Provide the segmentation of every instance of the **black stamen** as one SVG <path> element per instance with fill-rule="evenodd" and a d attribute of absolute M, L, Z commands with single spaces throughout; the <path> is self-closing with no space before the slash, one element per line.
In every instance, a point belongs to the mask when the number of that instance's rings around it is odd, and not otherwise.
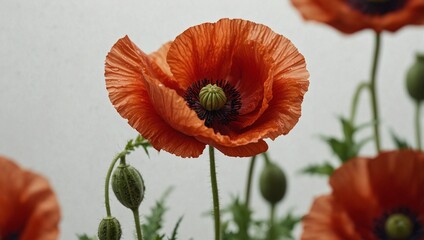
<path fill-rule="evenodd" d="M 378 240 L 391 240 L 387 235 L 385 227 L 385 224 L 387 220 L 391 215 L 396 214 L 402 214 L 408 217 L 411 221 L 413 225 L 413 229 L 411 237 L 407 240 L 421 240 L 424 235 L 424 231 L 422 223 L 422 219 L 419 219 L 418 216 L 409 209 L 404 207 L 400 207 L 384 213 L 382 216 L 377 219 L 374 220 L 374 233 Z"/>
<path fill-rule="evenodd" d="M 400 9 L 405 5 L 408 0 L 347 0 L 347 3 L 353 8 L 367 15 L 382 15 L 399 10 Z"/>
<path fill-rule="evenodd" d="M 187 90 L 184 96 L 188 106 L 197 113 L 199 119 L 205 120 L 205 126 L 210 127 L 215 127 L 219 128 L 220 125 L 225 125 L 232 121 L 236 120 L 240 110 L 241 106 L 241 98 L 239 93 L 232 85 L 227 82 L 223 80 L 219 80 L 214 83 L 224 91 L 227 101 L 221 109 L 217 110 L 208 111 L 200 104 L 199 95 L 201 89 L 206 85 L 211 84 L 210 80 L 205 79 L 193 83 Z"/>

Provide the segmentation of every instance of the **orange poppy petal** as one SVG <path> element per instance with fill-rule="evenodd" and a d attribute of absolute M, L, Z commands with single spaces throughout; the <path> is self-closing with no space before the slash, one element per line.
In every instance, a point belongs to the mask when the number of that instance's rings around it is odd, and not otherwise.
<path fill-rule="evenodd" d="M 382 153 L 374 159 L 370 160 L 369 167 L 371 186 L 377 197 L 382 208 L 391 209 L 401 206 L 414 206 L 417 208 L 424 206 L 424 201 L 422 194 L 424 187 L 424 173 L 422 172 L 424 168 L 424 153 L 408 150 L 403 151 L 395 151 Z"/>
<path fill-rule="evenodd" d="M 241 99 L 241 107 L 239 111 L 239 115 L 235 123 L 231 123 L 231 126 L 240 129 L 252 125 L 262 114 L 268 107 L 268 103 L 272 98 L 272 89 L 273 77 L 272 72 L 274 64 L 273 60 L 266 50 L 264 46 L 253 41 L 249 41 L 239 46 L 238 46 L 234 53 L 229 82 L 239 91 Z"/>
<path fill-rule="evenodd" d="M 235 20 L 223 19 L 215 23 L 206 23 L 189 28 L 177 37 L 174 41 L 168 53 L 167 60 L 173 74 L 180 84 L 181 88 L 186 89 L 194 82 L 199 80 L 208 79 L 213 81 L 227 79 L 232 63 L 231 63 L 235 48 L 240 42 L 246 39 L 241 35 L 246 34 L 249 25 L 254 25 L 254 23 L 242 20 Z"/>
<path fill-rule="evenodd" d="M 392 31 L 396 31 L 406 25 L 420 25 L 424 24 L 424 16 L 422 13 L 424 10 L 424 0 L 409 0 L 401 9 L 381 15 L 374 15 L 363 13 L 353 8 L 344 0 L 335 0 L 330 4 L 324 0 L 292 0 L 293 4 L 300 12 L 305 20 L 312 20 L 325 23 L 345 33 L 353 33 L 368 28 L 378 32 L 385 30 Z"/>
<path fill-rule="evenodd" d="M 58 201 L 49 183 L 44 177 L 23 169 L 11 161 L 3 157 L 0 157 L 0 169 L 2 169 L 0 176 L 0 192 L 3 192 L 0 196 L 0 236 L 6 237 L 12 234 L 17 234 L 21 240 L 53 240 L 58 239 L 59 233 L 59 224 L 61 216 Z"/>
<path fill-rule="evenodd" d="M 344 164 L 334 172 L 330 179 L 330 184 L 333 190 L 333 194 L 338 203 L 344 206 L 355 223 L 358 230 L 365 233 L 370 231 L 370 229 L 373 225 L 374 217 L 381 214 L 378 200 L 373 189 L 372 188 L 370 182 L 370 173 L 368 167 L 368 159 L 362 158 L 356 158 L 358 159 L 353 159 Z M 365 208 L 363 203 L 367 203 Z"/>
<path fill-rule="evenodd" d="M 132 43 L 128 37 L 124 37 L 117 42 L 112 48 L 106 59 L 105 71 L 106 85 L 109 95 L 110 100 L 122 117 L 128 119 L 128 123 L 138 131 L 144 137 L 149 140 L 153 147 L 158 150 L 162 149 L 183 157 L 198 157 L 203 151 L 205 144 L 201 143 L 194 138 L 186 135 L 176 130 L 164 120 L 152 103 L 148 89 L 146 89 L 145 81 L 146 77 L 152 78 L 163 75 L 154 71 L 151 63 L 147 56 Z"/>
<path fill-rule="evenodd" d="M 310 211 L 302 220 L 303 228 L 303 232 L 301 236 L 301 240 L 314 240 L 318 239 L 333 240 L 362 240 L 361 236 L 355 231 L 355 226 L 348 216 L 344 209 L 336 202 L 332 196 L 322 196 L 315 199 Z"/>
<path fill-rule="evenodd" d="M 254 143 L 250 143 L 246 145 L 234 147 L 227 147 L 220 145 L 211 145 L 213 146 L 224 154 L 228 156 L 237 157 L 248 157 L 257 155 L 264 152 L 268 150 L 268 146 L 266 142 L 262 140 L 257 141 L 259 142 Z"/>
<path fill-rule="evenodd" d="M 22 193 L 20 198 L 21 204 L 25 206 L 27 218 L 26 226 L 21 233 L 21 240 L 54 240 L 58 238 L 59 232 L 58 224 L 60 220 L 60 210 L 58 201 L 51 188 L 47 180 L 42 177 L 29 173 L 27 178 L 25 192 Z"/>

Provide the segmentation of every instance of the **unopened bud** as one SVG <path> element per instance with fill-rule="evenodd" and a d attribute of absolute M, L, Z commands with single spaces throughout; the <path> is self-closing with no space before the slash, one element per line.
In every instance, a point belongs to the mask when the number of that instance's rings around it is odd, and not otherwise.
<path fill-rule="evenodd" d="M 121 229 L 119 221 L 116 218 L 112 217 L 106 217 L 104 218 L 103 218 L 99 225 L 98 232 L 98 234 L 99 240 L 119 240 L 121 237 L 122 232 Z"/>
<path fill-rule="evenodd" d="M 118 200 L 126 207 L 132 210 L 134 210 L 138 208 L 144 198 L 145 188 L 144 182 L 141 175 L 138 170 L 131 166 L 126 164 L 120 164 L 114 172 L 112 178 L 112 188 Z"/>
<path fill-rule="evenodd" d="M 277 203 L 282 200 L 285 195 L 287 187 L 287 182 L 285 174 L 279 166 L 273 163 L 267 163 L 262 171 L 260 175 L 260 191 L 265 200 L 266 200 L 273 205 Z"/>
<path fill-rule="evenodd" d="M 417 54 L 416 58 L 416 62 L 410 67 L 407 73 L 406 80 L 407 91 L 412 98 L 417 101 L 423 101 L 424 99 L 424 54 Z"/>

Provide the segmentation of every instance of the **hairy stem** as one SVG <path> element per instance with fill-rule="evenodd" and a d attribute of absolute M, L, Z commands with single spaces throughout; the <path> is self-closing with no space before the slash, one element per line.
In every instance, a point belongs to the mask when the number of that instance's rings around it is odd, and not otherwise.
<path fill-rule="evenodd" d="M 139 212 L 138 208 L 132 210 L 134 218 L 136 230 L 137 236 L 137 240 L 143 240 L 143 236 L 142 235 L 140 221 L 139 216 Z"/>
<path fill-rule="evenodd" d="M 214 148 L 211 146 L 209 146 L 210 166 L 211 183 L 212 187 L 213 203 L 214 221 L 215 225 L 215 240 L 220 240 L 220 213 L 219 200 L 218 189 L 216 173 L 215 161 Z"/>

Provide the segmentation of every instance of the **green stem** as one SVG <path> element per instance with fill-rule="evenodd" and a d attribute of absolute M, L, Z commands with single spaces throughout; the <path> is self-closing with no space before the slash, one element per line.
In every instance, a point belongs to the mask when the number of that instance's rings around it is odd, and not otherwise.
<path fill-rule="evenodd" d="M 265 152 L 262 154 L 266 163 L 266 164 L 270 164 L 270 162 L 271 162 L 267 152 Z"/>
<path fill-rule="evenodd" d="M 375 32 L 375 43 L 373 59 L 371 74 L 370 83 L 369 88 L 370 86 L 371 100 L 371 105 L 374 125 L 374 131 L 375 143 L 377 152 L 380 152 L 381 148 L 380 140 L 379 125 L 380 121 L 379 120 L 378 106 L 377 99 L 376 78 L 377 69 L 378 65 L 380 48 L 381 36 L 379 32 Z"/>
<path fill-rule="evenodd" d="M 137 239 L 139 240 L 143 240 L 143 236 L 142 235 L 140 221 L 139 216 L 139 212 L 138 208 L 133 210 L 132 210 L 134 218 L 136 230 L 137 235 Z"/>
<path fill-rule="evenodd" d="M 209 146 L 210 166 L 211 183 L 212 187 L 213 203 L 214 218 L 215 226 L 215 240 L 220 240 L 220 211 L 219 202 L 218 189 L 216 173 L 215 161 L 214 148 L 211 146 Z"/>
<path fill-rule="evenodd" d="M 361 92 L 369 86 L 368 83 L 363 82 L 359 84 L 356 89 L 352 100 L 351 110 L 350 121 L 353 125 L 354 123 L 358 106 L 359 100 L 359 99 Z"/>
<path fill-rule="evenodd" d="M 246 188 L 245 203 L 246 207 L 249 207 L 250 200 L 251 186 L 253 176 L 253 172 L 256 160 L 256 155 L 251 158 L 249 169 L 247 181 Z"/>
<path fill-rule="evenodd" d="M 112 163 L 111 163 L 106 176 L 105 185 L 105 205 L 108 218 L 109 217 L 111 217 L 110 203 L 109 198 L 109 185 L 111 174 L 118 159 L 120 159 L 122 155 L 120 154 L 118 154 L 112 161 Z"/>
<path fill-rule="evenodd" d="M 422 150 L 421 135 L 420 117 L 421 113 L 420 108 L 421 110 L 421 103 L 422 102 L 418 101 L 416 103 L 416 114 L 415 118 L 416 129 L 416 133 L 417 149 Z"/>
<path fill-rule="evenodd" d="M 274 230 L 275 214 L 275 206 L 276 206 L 275 204 L 271 204 L 270 206 L 270 210 L 269 225 L 268 240 L 274 240 Z"/>

